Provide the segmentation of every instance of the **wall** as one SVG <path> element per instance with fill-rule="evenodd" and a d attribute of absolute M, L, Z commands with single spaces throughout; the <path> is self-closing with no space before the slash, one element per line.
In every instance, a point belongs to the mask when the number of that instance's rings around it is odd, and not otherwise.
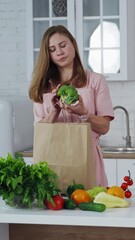
<path fill-rule="evenodd" d="M 109 87 L 112 100 L 113 106 L 120 105 L 124 107 L 128 110 L 129 114 L 130 124 L 130 134 L 132 138 L 132 145 L 135 146 L 135 96 L 134 98 L 135 90 L 135 81 L 129 81 L 131 80 L 124 82 L 108 82 Z M 116 146 L 125 146 L 125 140 L 122 138 L 126 136 L 126 117 L 124 113 L 121 109 L 118 109 L 114 111 L 115 115 L 115 119 L 111 122 L 110 129 L 109 133 L 108 133 L 104 136 L 101 137 L 101 144 L 103 145 Z"/>
<path fill-rule="evenodd" d="M 23 96 L 27 95 L 28 87 L 29 83 L 26 79 L 26 28 L 25 5 L 25 0 L 0 0 L 0 30 L 1 28 L 0 35 L 0 95 L 18 95 L 18 94 Z"/>
<path fill-rule="evenodd" d="M 19 95 L 26 96 L 28 95 L 29 81 L 27 81 L 26 76 L 27 69 L 26 62 L 26 6 L 25 4 L 27 0 L 0 0 L 0 56 L 0 95 L 3 96 L 8 94 L 11 95 Z M 113 106 L 117 105 L 121 105 L 127 108 L 129 112 L 130 120 L 131 133 L 133 145 L 135 146 L 135 100 L 134 96 L 135 90 L 135 81 L 131 81 L 131 77 L 128 82 L 108 82 L 112 99 Z M 122 136 L 126 136 L 125 121 L 125 116 L 121 110 L 116 110 L 115 112 L 116 116 L 115 120 L 111 124 L 111 128 L 108 134 L 101 137 L 101 145 L 121 145 L 125 146 L 125 142 Z M 134 42 L 130 51 L 131 53 L 135 52 L 135 45 Z M 130 30 L 133 31 L 133 29 Z"/>

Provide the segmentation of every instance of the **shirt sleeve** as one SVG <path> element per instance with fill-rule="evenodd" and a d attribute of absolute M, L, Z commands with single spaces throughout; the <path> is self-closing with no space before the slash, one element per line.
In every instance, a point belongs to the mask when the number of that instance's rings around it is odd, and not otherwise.
<path fill-rule="evenodd" d="M 34 118 L 34 122 L 39 122 L 45 117 L 45 113 L 44 108 L 42 103 L 38 103 L 34 102 L 33 107 Z"/>
<path fill-rule="evenodd" d="M 103 75 L 98 75 L 99 77 L 99 81 L 96 82 L 96 95 L 95 102 L 97 113 L 97 115 L 104 116 L 109 116 L 111 119 L 112 120 L 114 119 L 114 115 L 112 103 L 110 94 L 108 85 Z"/>

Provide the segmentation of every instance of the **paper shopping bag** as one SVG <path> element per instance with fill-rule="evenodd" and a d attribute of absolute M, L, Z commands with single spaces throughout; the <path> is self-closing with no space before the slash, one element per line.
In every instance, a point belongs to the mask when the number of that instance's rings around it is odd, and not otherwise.
<path fill-rule="evenodd" d="M 95 163 L 93 159 L 92 141 L 91 134 L 91 128 L 89 123 L 36 123 L 34 130 L 34 139 L 33 158 L 34 164 L 40 161 L 44 161 L 48 162 L 49 167 L 55 171 L 58 177 L 58 184 L 59 188 L 63 191 L 71 184 L 73 183 L 73 179 L 77 183 L 82 183 L 85 187 L 87 189 L 92 187 L 96 184 Z"/>

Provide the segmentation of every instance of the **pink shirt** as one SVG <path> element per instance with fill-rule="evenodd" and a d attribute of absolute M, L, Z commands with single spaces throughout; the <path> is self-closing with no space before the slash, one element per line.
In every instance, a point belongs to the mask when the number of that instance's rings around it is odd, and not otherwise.
<path fill-rule="evenodd" d="M 99 116 L 110 116 L 112 120 L 114 117 L 113 109 L 109 91 L 107 83 L 103 76 L 103 75 L 98 74 L 87 70 L 86 72 L 87 78 L 87 84 L 86 86 L 82 88 L 77 88 L 78 92 L 82 97 L 85 105 L 88 110 L 88 112 Z M 96 175 L 97 185 L 107 186 L 108 185 L 106 176 L 104 168 L 104 164 L 102 154 L 99 143 L 99 140 L 100 134 L 96 133 L 97 132 L 92 131 L 92 136 L 94 157 L 96 165 Z M 34 114 L 35 122 L 41 121 L 46 115 L 49 111 L 52 106 L 51 97 L 52 99 L 52 93 L 47 93 L 43 95 L 43 104 L 38 103 L 34 103 Z M 61 111 L 59 117 L 58 116 L 57 122 L 63 122 L 66 120 L 66 122 L 80 122 L 80 121 L 79 117 L 75 114 L 66 113 L 66 115 Z M 64 116 L 66 116 L 66 119 L 65 118 Z"/>

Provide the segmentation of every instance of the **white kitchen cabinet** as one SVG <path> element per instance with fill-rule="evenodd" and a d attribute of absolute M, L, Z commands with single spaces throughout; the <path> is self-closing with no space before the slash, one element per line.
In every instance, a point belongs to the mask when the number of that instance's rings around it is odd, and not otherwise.
<path fill-rule="evenodd" d="M 112 186 L 114 185 L 121 186 L 121 185 L 124 181 L 124 176 L 128 176 L 129 175 L 128 170 L 129 170 L 131 174 L 131 178 L 133 179 L 134 184 L 131 186 L 129 186 L 129 189 L 135 189 L 135 159 L 121 159 L 115 158 L 117 159 L 111 158 L 104 158 L 105 169 L 108 180 L 108 185 Z"/>
<path fill-rule="evenodd" d="M 117 182 L 119 186 L 123 183 L 121 182 L 124 182 L 123 178 L 125 177 L 123 176 L 128 176 L 128 170 L 129 170 L 131 174 L 131 178 L 133 179 L 134 184 L 131 186 L 129 186 L 129 189 L 135 189 L 135 159 L 117 159 Z"/>
<path fill-rule="evenodd" d="M 27 66 L 28 72 L 27 70 L 28 79 L 31 79 L 31 75 L 39 50 L 41 39 L 48 26 L 62 24 L 68 28 L 77 40 L 81 57 L 85 67 L 100 73 L 104 74 L 107 80 L 127 80 L 127 0 L 62 0 L 29 0 L 26 1 L 27 19 Z"/>
<path fill-rule="evenodd" d="M 117 185 L 117 164 L 116 159 L 112 159 L 104 158 L 105 170 L 107 176 L 108 182 L 108 186 L 112 186 Z"/>
<path fill-rule="evenodd" d="M 2 137 L 0 143 L 0 156 L 3 157 L 7 157 L 8 152 L 9 153 L 13 155 L 17 152 L 20 151 L 24 151 L 24 150 L 32 147 L 33 143 L 34 130 L 33 125 L 34 120 L 33 111 L 33 104 L 31 100 L 26 97 L 8 96 L 9 97 L 4 96 L 6 97 L 0 97 L 0 134 Z"/>

